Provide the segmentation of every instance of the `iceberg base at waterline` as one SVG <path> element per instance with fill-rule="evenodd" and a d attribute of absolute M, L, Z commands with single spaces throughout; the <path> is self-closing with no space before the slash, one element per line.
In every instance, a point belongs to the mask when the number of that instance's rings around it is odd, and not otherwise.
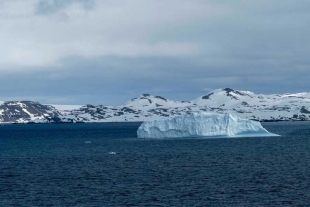
<path fill-rule="evenodd" d="M 163 119 L 143 122 L 141 126 L 139 127 L 137 132 L 138 138 L 171 138 L 194 137 L 210 137 L 215 138 L 238 137 L 259 137 L 280 136 L 269 132 L 264 128 L 263 128 L 260 122 L 241 118 L 233 114 L 224 114 L 201 112 L 196 113 L 188 114 L 168 119 Z"/>

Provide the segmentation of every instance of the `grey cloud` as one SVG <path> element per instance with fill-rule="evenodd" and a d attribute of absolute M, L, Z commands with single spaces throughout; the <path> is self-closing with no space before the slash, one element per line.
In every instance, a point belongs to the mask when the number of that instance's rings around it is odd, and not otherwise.
<path fill-rule="evenodd" d="M 53 21 L 54 16 L 36 16 L 25 22 L 16 22 L 5 27 L 0 35 L 3 45 L 0 71 L 1 77 L 0 100 L 32 98 L 46 103 L 95 104 L 117 105 L 143 93 L 153 93 L 177 100 L 189 100 L 206 93 L 205 89 L 215 89 L 221 87 L 229 87 L 261 93 L 279 93 L 308 91 L 308 77 L 310 77 L 310 64 L 308 56 L 310 49 L 308 22 L 310 18 L 310 2 L 305 0 L 247 1 L 240 0 L 234 1 L 205 1 L 201 0 L 185 1 L 181 0 L 157 1 L 137 1 L 137 5 L 123 1 L 119 4 L 115 1 L 55 1 L 39 1 L 35 8 L 38 14 L 49 14 L 68 9 L 70 4 L 77 3 L 85 6 L 85 2 L 92 6 L 96 3 L 96 7 L 90 15 L 70 16 L 70 21 L 64 22 Z M 13 54 L 6 59 L 20 64 L 16 69 L 13 65 L 7 68 L 5 60 L 7 54 Z M 20 34 L 16 34 L 16 28 L 20 30 Z"/>
<path fill-rule="evenodd" d="M 76 3 L 82 5 L 84 9 L 90 9 L 94 7 L 95 5 L 95 4 L 94 0 L 39 0 L 35 7 L 36 14 L 41 15 L 46 15 L 58 12 L 72 4 Z"/>
<path fill-rule="evenodd" d="M 230 87 L 243 90 L 252 90 L 259 93 L 280 93 L 304 91 L 307 84 L 310 71 L 302 70 L 294 74 L 289 70 L 290 66 L 272 71 L 267 68 L 262 70 L 258 67 L 253 70 L 243 70 L 238 68 L 238 65 L 231 65 L 229 71 L 226 67 L 220 68 L 202 68 L 197 73 L 197 68 L 192 62 L 183 60 L 179 58 L 167 58 L 163 57 L 141 58 L 109 57 L 104 58 L 91 59 L 73 58 L 64 60 L 62 67 L 52 70 L 12 73 L 5 75 L 0 79 L 3 86 L 0 90 L 1 100 L 20 99 L 25 99 L 30 98 L 46 103 L 73 104 L 85 104 L 90 103 L 94 104 L 117 105 L 123 104 L 130 99 L 144 93 L 150 93 L 164 96 L 168 98 L 179 100 L 190 100 L 206 93 L 203 88 L 207 88 L 214 89 L 222 87 Z"/>

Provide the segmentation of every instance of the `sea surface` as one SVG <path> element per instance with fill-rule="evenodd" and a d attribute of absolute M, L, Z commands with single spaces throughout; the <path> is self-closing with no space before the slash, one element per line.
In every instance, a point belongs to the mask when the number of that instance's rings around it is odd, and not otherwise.
<path fill-rule="evenodd" d="M 36 125 L 0 125 L 0 207 L 15 206 L 20 207 L 27 206 L 85 206 L 89 207 L 96 206 L 212 206 L 238 207 L 247 206 L 310 206 L 310 122 L 280 122 L 263 124 L 270 132 L 282 135 L 281 137 L 213 139 L 154 139 L 148 140 L 136 138 L 136 131 L 140 123 L 123 123 Z"/>

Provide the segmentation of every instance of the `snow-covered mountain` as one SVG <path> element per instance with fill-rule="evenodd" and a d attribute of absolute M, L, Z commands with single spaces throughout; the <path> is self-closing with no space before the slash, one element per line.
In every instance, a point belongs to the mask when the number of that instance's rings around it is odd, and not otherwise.
<path fill-rule="evenodd" d="M 21 123 L 34 122 L 38 123 L 61 122 L 103 122 L 142 121 L 158 119 L 164 117 L 172 117 L 188 113 L 202 111 L 206 111 L 222 113 L 231 113 L 246 118 L 263 121 L 290 120 L 310 120 L 310 93 L 282 94 L 274 94 L 270 95 L 258 94 L 248 91 L 234 90 L 230 88 L 218 89 L 197 98 L 191 101 L 173 101 L 160 96 L 155 96 L 148 94 L 144 94 L 127 102 L 123 105 L 117 107 L 113 107 L 100 105 L 96 106 L 92 105 L 79 106 L 59 105 L 43 105 L 37 102 L 25 101 L 0 102 L 0 122 L 17 123 Z"/>
<path fill-rule="evenodd" d="M 61 113 L 55 108 L 51 106 L 47 105 L 43 105 L 38 102 L 30 101 L 8 101 L 6 102 L 1 102 L 0 105 L 0 122 L 3 123 L 27 123 L 31 121 L 31 122 L 38 123 L 46 123 L 51 122 L 58 121 L 57 117 L 61 116 Z"/>

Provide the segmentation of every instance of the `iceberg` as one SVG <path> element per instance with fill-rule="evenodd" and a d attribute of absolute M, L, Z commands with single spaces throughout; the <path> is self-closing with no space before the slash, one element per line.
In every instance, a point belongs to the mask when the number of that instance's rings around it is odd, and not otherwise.
<path fill-rule="evenodd" d="M 138 128 L 137 133 L 138 138 L 166 138 L 199 137 L 225 138 L 228 137 L 246 137 L 279 136 L 279 135 L 268 132 L 261 124 L 260 122 L 247 119 L 241 118 L 233 114 L 223 114 L 203 112 L 195 112 L 197 113 L 188 114 L 168 119 L 155 120 L 143 122 L 141 126 Z"/>

